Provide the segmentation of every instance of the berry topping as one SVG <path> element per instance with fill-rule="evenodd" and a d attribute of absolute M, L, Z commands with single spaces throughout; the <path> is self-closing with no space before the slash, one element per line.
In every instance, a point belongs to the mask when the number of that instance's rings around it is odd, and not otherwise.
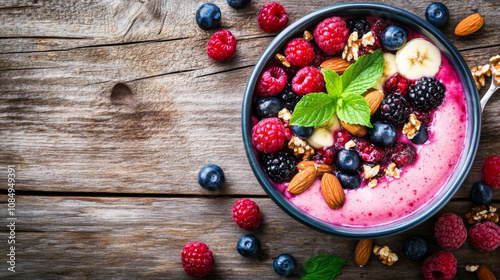
<path fill-rule="evenodd" d="M 213 270 L 214 266 L 214 261 L 213 254 L 206 244 L 199 242 L 190 242 L 185 245 L 181 254 L 181 262 L 186 273 L 190 276 L 196 278 L 201 278 L 207 275 Z"/>
<path fill-rule="evenodd" d="M 409 116 L 409 107 L 405 98 L 399 95 L 393 94 L 388 94 L 384 96 L 384 98 L 379 109 L 381 118 L 393 124 L 397 127 L 403 126 L 406 122 Z"/>
<path fill-rule="evenodd" d="M 407 33 L 405 29 L 397 25 L 392 25 L 388 27 L 382 32 L 382 33 L 380 37 L 381 42 L 384 48 L 388 50 L 392 50 L 392 51 L 400 49 L 406 42 L 407 40 Z"/>
<path fill-rule="evenodd" d="M 316 152 L 317 152 L 313 157 L 314 160 L 318 163 L 323 163 L 329 165 L 330 165 L 334 162 L 335 156 L 335 150 L 332 145 L 332 147 L 321 147 L 323 148 L 317 150 Z"/>
<path fill-rule="evenodd" d="M 252 1 L 250 0 L 227 0 L 228 5 L 233 8 L 236 9 L 242 9 L 246 7 Z"/>
<path fill-rule="evenodd" d="M 404 248 L 404 252 L 407 258 L 411 260 L 416 260 L 414 261 L 420 260 L 427 254 L 428 250 L 428 242 L 424 239 L 420 237 L 414 236 L 415 237 L 411 237 L 405 241 Z"/>
<path fill-rule="evenodd" d="M 212 59 L 216 61 L 223 61 L 229 59 L 233 57 L 235 53 L 237 44 L 236 39 L 233 34 L 229 31 L 223 29 L 216 32 L 212 35 L 208 43 L 207 52 L 208 56 Z"/>
<path fill-rule="evenodd" d="M 500 156 L 496 155 L 492 155 L 487 158 L 483 164 L 483 171 L 482 180 L 492 187 L 493 188 L 500 188 Z"/>
<path fill-rule="evenodd" d="M 422 272 L 426 280 L 451 280 L 455 277 L 457 269 L 457 261 L 451 252 L 441 251 L 430 256 L 423 262 L 422 267 Z"/>
<path fill-rule="evenodd" d="M 360 38 L 365 34 L 371 31 L 371 25 L 367 22 L 366 18 L 358 17 L 356 18 L 351 18 L 346 21 L 346 26 L 349 30 L 349 34 L 356 32 L 358 33 L 358 38 Z"/>
<path fill-rule="evenodd" d="M 239 227 L 244 229 L 253 230 L 258 228 L 261 222 L 261 216 L 259 206 L 253 201 L 249 199 L 238 199 L 235 203 L 232 209 L 232 217 L 234 221 Z"/>
<path fill-rule="evenodd" d="M 485 221 L 487 222 L 479 223 L 475 224 L 469 231 L 469 240 L 472 245 L 477 249 L 481 251 L 492 251 L 496 249 L 500 244 L 500 227 L 494 223 L 489 221 Z"/>
<path fill-rule="evenodd" d="M 400 95 L 404 97 L 406 97 L 410 84 L 410 82 L 399 73 L 396 73 L 385 82 L 383 86 L 383 92 L 386 94 L 392 93 Z"/>
<path fill-rule="evenodd" d="M 321 49 L 329 55 L 333 55 L 340 51 L 344 49 L 344 47 L 349 35 L 349 31 L 346 27 L 346 22 L 339 17 L 334 16 L 334 17 L 327 18 L 320 22 L 315 28 L 313 33 L 315 41 Z"/>
<path fill-rule="evenodd" d="M 292 255 L 284 253 L 277 256 L 274 260 L 273 266 L 274 270 L 278 275 L 287 277 L 293 274 L 294 270 L 297 265 L 295 258 Z"/>
<path fill-rule="evenodd" d="M 391 124 L 381 121 L 377 121 L 379 122 L 374 123 L 372 129 L 369 129 L 369 137 L 371 142 L 376 145 L 380 147 L 387 148 L 393 146 L 397 139 L 397 135 L 395 127 Z"/>
<path fill-rule="evenodd" d="M 320 67 L 321 64 L 328 58 L 328 54 L 326 53 L 315 44 L 314 45 L 314 50 L 315 56 L 312 65 L 316 67 Z"/>
<path fill-rule="evenodd" d="M 491 187 L 487 184 L 484 182 L 481 181 L 474 183 L 471 189 L 471 199 L 474 204 L 479 205 L 486 205 L 490 203 L 492 201 L 493 197 L 493 191 Z"/>
<path fill-rule="evenodd" d="M 414 109 L 422 111 L 427 111 L 438 107 L 443 102 L 445 89 L 444 85 L 435 78 L 424 77 L 411 86 L 408 95 L 409 100 L 410 104 Z"/>
<path fill-rule="evenodd" d="M 219 26 L 221 19 L 221 12 L 219 8 L 219 7 L 214 4 L 210 3 L 205 3 L 200 6 L 197 11 L 195 16 L 196 20 L 197 23 L 199 27 L 205 30 L 207 30 L 215 28 Z"/>
<path fill-rule="evenodd" d="M 297 103 L 300 101 L 301 97 L 292 90 L 292 86 L 291 85 L 287 85 L 284 89 L 279 95 L 279 96 L 283 102 L 284 105 L 288 110 L 293 111 Z"/>
<path fill-rule="evenodd" d="M 278 114 L 280 110 L 284 108 L 284 106 L 281 100 L 276 97 L 268 97 L 263 99 L 262 99 L 255 102 L 254 107 L 255 105 L 255 110 L 256 116 L 260 119 L 268 118 L 273 117 L 278 117 Z"/>
<path fill-rule="evenodd" d="M 322 92 L 325 86 L 325 83 L 323 75 L 320 70 L 312 66 L 307 66 L 309 67 L 305 67 L 298 71 L 292 81 L 292 85 L 293 91 L 299 95 L 303 96 L 309 93 L 316 92 Z"/>
<path fill-rule="evenodd" d="M 284 89 L 287 83 L 287 75 L 285 71 L 281 67 L 275 66 L 271 66 L 265 69 L 264 69 L 257 83 L 256 88 L 256 92 L 258 96 L 268 97 L 276 95 Z"/>
<path fill-rule="evenodd" d="M 293 65 L 300 68 L 311 65 L 315 57 L 313 46 L 309 42 L 302 38 L 296 38 L 289 41 L 284 51 L 287 60 Z"/>
<path fill-rule="evenodd" d="M 465 241 L 467 237 L 467 231 L 461 218 L 456 215 L 452 213 L 445 213 L 436 221 L 434 231 L 435 229 L 434 236 L 439 246 L 446 250 L 455 250 L 461 247 Z"/>
<path fill-rule="evenodd" d="M 411 140 L 412 143 L 417 144 L 423 144 L 427 142 L 428 138 L 428 128 L 426 125 L 422 124 L 420 125 L 420 129 L 416 132 L 414 136 Z"/>
<path fill-rule="evenodd" d="M 377 147 L 364 138 L 357 138 L 355 139 L 356 145 L 356 149 L 358 152 L 360 156 L 364 161 L 374 163 L 383 161 L 385 158 L 385 152 L 383 148 Z"/>
<path fill-rule="evenodd" d="M 259 121 L 252 129 L 252 139 L 254 146 L 255 144 L 256 149 L 264 153 L 275 153 L 280 150 L 283 146 L 286 138 L 284 126 L 282 122 L 279 118 L 269 118 Z"/>
<path fill-rule="evenodd" d="M 339 171 L 350 174 L 358 173 L 355 171 L 357 171 L 360 165 L 360 159 L 358 153 L 354 151 L 342 149 L 336 155 L 335 161 L 335 165 Z"/>
<path fill-rule="evenodd" d="M 340 130 L 340 131 L 335 132 L 334 137 L 335 135 L 335 140 L 334 147 L 337 151 L 338 150 L 345 148 L 345 145 L 352 137 L 350 133 L 344 130 Z"/>
<path fill-rule="evenodd" d="M 372 25 L 371 30 L 373 32 L 375 41 L 373 45 L 372 44 L 372 49 L 379 49 L 381 48 L 381 44 L 380 39 L 382 32 L 388 27 L 388 23 L 386 21 L 382 20 L 378 20 Z"/>
<path fill-rule="evenodd" d="M 251 258 L 257 256 L 260 250 L 260 242 L 258 238 L 252 235 L 244 235 L 238 240 L 237 245 L 236 247 L 239 254 L 244 257 Z"/>
<path fill-rule="evenodd" d="M 444 4 L 438 2 L 434 2 L 428 6 L 425 12 L 425 17 L 427 21 L 436 27 L 441 27 L 445 25 L 449 18 L 449 12 L 447 8 Z"/>
<path fill-rule="evenodd" d="M 314 132 L 314 127 L 296 126 L 292 126 L 292 130 L 295 135 L 300 138 L 300 139 L 305 140 L 311 137 Z"/>
<path fill-rule="evenodd" d="M 223 170 L 218 166 L 214 164 L 206 164 L 199 172 L 198 177 L 198 181 L 201 187 L 205 189 L 210 191 L 214 191 L 220 188 L 224 182 L 225 178 Z"/>
<path fill-rule="evenodd" d="M 354 173 L 354 175 L 351 175 L 340 172 L 338 172 L 336 176 L 340 183 L 343 189 L 355 189 L 360 187 L 361 185 L 362 180 L 360 174 L 357 172 Z"/>
<path fill-rule="evenodd" d="M 415 115 L 419 121 L 420 121 L 424 124 L 428 125 L 431 123 L 432 119 L 432 115 L 433 115 L 431 111 L 414 111 L 413 108 L 410 108 L 410 113 L 416 114 Z"/>
<path fill-rule="evenodd" d="M 271 180 L 276 183 L 279 183 L 291 180 L 297 172 L 297 162 L 295 158 L 291 153 L 286 150 L 281 150 L 274 154 L 262 154 L 262 164 L 266 173 Z"/>
<path fill-rule="evenodd" d="M 264 4 L 259 12 L 258 17 L 258 24 L 262 31 L 268 33 L 279 31 L 285 28 L 288 23 L 289 18 L 284 8 L 281 4 L 274 2 Z"/>
<path fill-rule="evenodd" d="M 415 162 L 417 155 L 415 147 L 413 145 L 401 142 L 399 142 L 395 144 L 395 146 L 391 149 L 390 162 L 391 162 L 395 163 L 398 168 L 400 168 L 411 165 Z"/>

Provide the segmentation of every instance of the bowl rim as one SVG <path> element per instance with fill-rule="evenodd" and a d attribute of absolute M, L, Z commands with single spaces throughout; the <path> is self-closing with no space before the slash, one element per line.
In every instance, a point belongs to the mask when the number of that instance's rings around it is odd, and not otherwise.
<path fill-rule="evenodd" d="M 357 3 L 346 3 L 329 6 L 308 14 L 298 20 L 279 33 L 267 47 L 254 67 L 248 81 L 245 91 L 242 106 L 242 132 L 244 145 L 247 157 L 253 172 L 261 186 L 275 203 L 287 214 L 301 223 L 318 231 L 340 237 L 361 239 L 383 237 L 399 233 L 422 223 L 431 217 L 447 204 L 462 184 L 470 169 L 476 154 L 479 142 L 481 118 L 481 112 L 478 92 L 467 64 L 456 48 L 443 33 L 426 21 L 412 13 L 392 6 L 382 4 L 359 2 Z M 317 219 L 313 219 L 289 202 L 271 183 L 261 167 L 253 146 L 251 136 L 252 120 L 252 104 L 256 82 L 262 70 L 287 37 L 291 37 L 313 23 L 327 17 L 341 14 L 344 10 L 366 10 L 392 15 L 398 21 L 413 21 L 412 26 L 420 28 L 432 35 L 436 39 L 432 42 L 439 42 L 449 52 L 451 65 L 455 64 L 457 75 L 461 74 L 464 93 L 469 92 L 471 104 L 468 108 L 468 117 L 473 119 L 469 122 L 471 139 L 468 152 L 464 151 L 467 145 L 467 136 L 464 145 L 464 150 L 459 159 L 463 164 L 457 164 L 455 170 L 459 175 L 442 196 L 433 204 L 427 205 L 425 210 L 418 216 L 395 224 L 391 222 L 383 230 L 378 225 L 373 231 L 352 232 L 352 228 L 332 228 L 336 226 Z"/>

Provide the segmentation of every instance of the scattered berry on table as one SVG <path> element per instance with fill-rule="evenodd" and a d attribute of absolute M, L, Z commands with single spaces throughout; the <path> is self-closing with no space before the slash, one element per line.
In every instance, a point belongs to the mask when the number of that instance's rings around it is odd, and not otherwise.
<path fill-rule="evenodd" d="M 315 57 L 314 48 L 309 42 L 302 38 L 295 38 L 288 42 L 285 49 L 284 54 L 286 55 L 286 59 L 293 65 L 300 68 L 311 65 Z"/>
<path fill-rule="evenodd" d="M 486 205 L 490 203 L 492 201 L 493 197 L 493 191 L 491 187 L 483 181 L 479 181 L 479 182 L 474 183 L 471 189 L 471 199 L 474 204 L 479 205 Z"/>
<path fill-rule="evenodd" d="M 198 181 L 201 187 L 205 189 L 210 191 L 214 191 L 220 188 L 224 182 L 225 178 L 223 170 L 218 166 L 214 164 L 206 164 L 199 172 L 198 177 Z"/>
<path fill-rule="evenodd" d="M 416 132 L 414 136 L 411 140 L 412 143 L 417 144 L 423 144 L 427 142 L 428 138 L 428 128 L 426 125 L 422 124 L 420 125 L 420 129 Z"/>
<path fill-rule="evenodd" d="M 244 257 L 251 258 L 257 256 L 260 250 L 260 242 L 258 238 L 252 235 L 244 235 L 238 240 L 237 245 L 236 247 L 239 254 Z"/>
<path fill-rule="evenodd" d="M 369 129 L 369 137 L 371 142 L 376 145 L 380 147 L 386 148 L 391 147 L 396 143 L 397 137 L 396 128 L 392 124 L 382 121 L 378 121 L 373 124 L 373 128 Z"/>
<path fill-rule="evenodd" d="M 500 188 L 500 156 L 496 155 L 490 155 L 485 161 L 482 166 L 483 170 L 482 180 L 492 187 L 493 188 Z"/>
<path fill-rule="evenodd" d="M 278 95 L 281 99 L 282 100 L 284 105 L 288 110 L 293 111 L 297 103 L 300 101 L 301 97 L 296 93 L 292 90 L 292 86 L 289 84 L 287 85 L 286 85 L 282 92 Z"/>
<path fill-rule="evenodd" d="M 297 172 L 297 163 L 296 159 L 292 153 L 286 149 L 283 149 L 273 154 L 262 154 L 262 164 L 266 173 L 271 180 L 276 183 L 280 183 L 291 180 Z"/>
<path fill-rule="evenodd" d="M 362 159 L 367 162 L 374 163 L 382 162 L 385 158 L 386 154 L 384 149 L 376 146 L 371 143 L 365 138 L 355 138 L 356 148 L 356 150 L 359 154 Z"/>
<path fill-rule="evenodd" d="M 446 250 L 455 250 L 461 247 L 467 238 L 467 231 L 463 222 L 462 219 L 455 214 L 451 213 L 443 213 L 435 223 L 434 232 L 434 236 L 437 242 L 440 247 Z"/>
<path fill-rule="evenodd" d="M 219 8 L 219 7 L 214 4 L 210 3 L 205 3 L 200 6 L 197 11 L 195 16 L 196 20 L 197 23 L 199 27 L 205 30 L 207 30 L 215 28 L 219 26 L 221 19 L 221 12 Z"/>
<path fill-rule="evenodd" d="M 361 185 L 362 180 L 360 175 L 357 171 L 352 175 L 340 172 L 338 172 L 336 176 L 340 183 L 343 189 L 355 189 L 360 187 Z"/>
<path fill-rule="evenodd" d="M 320 70 L 312 66 L 307 66 L 298 71 L 292 81 L 292 87 L 293 91 L 302 96 L 314 92 L 322 92 L 325 86 L 325 83 L 323 75 Z"/>
<path fill-rule="evenodd" d="M 411 83 L 399 73 L 396 73 L 385 82 L 383 86 L 383 92 L 386 94 L 392 93 L 406 97 L 408 91 Z"/>
<path fill-rule="evenodd" d="M 426 280 L 451 280 L 455 277 L 457 269 L 457 261 L 453 254 L 449 252 L 444 251 L 440 251 L 430 256 L 423 262 L 422 267 L 422 272 Z"/>
<path fill-rule="evenodd" d="M 207 275 L 213 270 L 214 266 L 214 261 L 213 254 L 206 244 L 199 242 L 190 242 L 185 245 L 181 254 L 181 261 L 184 269 L 187 274 L 192 277 L 197 278 L 201 278 Z"/>
<path fill-rule="evenodd" d="M 494 223 L 489 221 L 486 221 L 482 223 L 476 223 L 474 226 L 470 228 L 469 233 L 469 241 L 474 247 L 480 251 L 492 251 L 499 247 L 500 243 L 500 227 Z"/>
<path fill-rule="evenodd" d="M 396 163 L 396 167 L 400 168 L 411 165 L 415 162 L 417 155 L 416 149 L 413 145 L 401 142 L 398 142 L 391 148 L 390 153 L 390 162 Z"/>
<path fill-rule="evenodd" d="M 320 22 L 315 28 L 313 32 L 314 38 L 319 47 L 326 53 L 330 55 L 333 55 L 344 49 L 345 44 L 349 36 L 349 31 L 346 26 L 346 22 L 342 18 L 334 16 L 334 17 L 327 18 Z"/>
<path fill-rule="evenodd" d="M 278 114 L 280 110 L 284 108 L 283 102 L 278 98 L 276 97 L 266 97 L 268 98 L 261 99 L 255 102 L 254 107 L 255 105 L 255 113 L 259 120 L 266 118 L 274 117 L 278 117 Z"/>
<path fill-rule="evenodd" d="M 384 48 L 388 50 L 397 50 L 399 49 L 406 43 L 407 39 L 407 33 L 405 29 L 397 25 L 392 25 L 388 27 L 382 32 L 382 33 L 380 37 L 381 42 Z"/>
<path fill-rule="evenodd" d="M 410 86 L 410 90 L 408 94 L 408 97 L 410 104 L 414 109 L 422 111 L 427 111 L 438 107 L 443 102 L 445 89 L 444 85 L 435 78 L 424 77 L 417 81 L 414 85 Z"/>
<path fill-rule="evenodd" d="M 233 57 L 235 53 L 237 44 L 236 39 L 230 31 L 222 29 L 214 33 L 211 37 L 208 43 L 207 49 L 207 53 L 210 58 L 216 61 L 222 61 L 227 60 Z"/>
<path fill-rule="evenodd" d="M 421 123 L 429 126 L 432 120 L 432 115 L 433 115 L 432 111 L 416 111 L 412 108 L 410 108 L 410 114 L 413 113 Z"/>
<path fill-rule="evenodd" d="M 294 271 L 297 265 L 295 258 L 292 255 L 285 253 L 278 255 L 274 260 L 273 266 L 274 270 L 278 275 L 287 277 L 293 274 Z"/>
<path fill-rule="evenodd" d="M 425 12 L 425 17 L 427 21 L 436 27 L 441 27 L 445 25 L 449 18 L 449 12 L 447 8 L 444 4 L 438 2 L 434 2 L 428 6 Z"/>
<path fill-rule="evenodd" d="M 295 135 L 300 138 L 300 139 L 305 140 L 311 137 L 314 132 L 314 127 L 296 126 L 292 126 L 292 130 Z"/>
<path fill-rule="evenodd" d="M 252 128 L 252 139 L 254 146 L 255 144 L 256 149 L 264 153 L 275 153 L 280 150 L 283 146 L 286 138 L 285 132 L 285 128 L 282 122 L 279 118 L 268 118 L 260 121 Z"/>
<path fill-rule="evenodd" d="M 345 173 L 352 174 L 356 173 L 360 166 L 360 158 L 357 152 L 355 151 L 342 149 L 336 154 L 335 161 L 335 165 L 338 170 Z"/>
<path fill-rule="evenodd" d="M 405 98 L 399 95 L 395 94 L 386 94 L 379 108 L 380 118 L 389 122 L 393 124 L 394 126 L 399 127 L 403 126 L 405 122 L 406 123 L 409 116 L 409 107 L 407 102 Z"/>
<path fill-rule="evenodd" d="M 357 17 L 355 18 L 351 18 L 346 20 L 346 26 L 349 30 L 349 34 L 356 32 L 358 33 L 358 38 L 359 38 L 363 37 L 363 35 L 371 31 L 371 25 L 367 22 L 366 18 L 361 17 Z"/>
<path fill-rule="evenodd" d="M 335 132 L 334 136 L 335 140 L 334 147 L 337 151 L 338 150 L 345 148 L 345 144 L 350 140 L 351 140 L 352 136 L 350 133 L 344 130 L 340 130 L 340 131 Z"/>
<path fill-rule="evenodd" d="M 316 154 L 314 154 L 313 159 L 318 163 L 323 163 L 329 165 L 331 165 L 334 161 L 336 152 L 333 146 L 331 147 L 323 147 L 319 149 L 316 150 Z"/>
<path fill-rule="evenodd" d="M 274 96 L 281 92 L 285 87 L 287 83 L 287 75 L 285 71 L 281 67 L 275 66 L 272 66 L 265 68 L 260 76 L 256 86 L 256 95 L 264 97 Z"/>
<path fill-rule="evenodd" d="M 249 199 L 238 199 L 235 203 L 232 209 L 232 217 L 235 223 L 241 228 L 251 230 L 257 229 L 260 225 L 261 221 L 261 216 L 259 206 L 253 201 Z"/>
<path fill-rule="evenodd" d="M 285 28 L 288 23 L 289 18 L 284 8 L 281 4 L 274 2 L 264 4 L 259 12 L 258 17 L 258 24 L 262 31 L 268 33 L 280 31 Z"/>
<path fill-rule="evenodd" d="M 250 0 L 227 0 L 228 5 L 233 8 L 236 9 L 242 9 L 246 7 L 252 1 Z"/>
<path fill-rule="evenodd" d="M 423 257 L 427 254 L 428 250 L 428 242 L 424 239 L 420 237 L 416 236 L 412 237 L 411 237 L 405 241 L 404 248 L 404 252 L 407 258 L 411 260 L 415 260 L 415 261 L 423 259 Z"/>

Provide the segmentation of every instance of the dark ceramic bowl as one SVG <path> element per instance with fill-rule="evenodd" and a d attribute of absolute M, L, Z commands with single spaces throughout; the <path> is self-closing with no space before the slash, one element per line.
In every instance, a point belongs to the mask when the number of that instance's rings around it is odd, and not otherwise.
<path fill-rule="evenodd" d="M 469 69 L 461 55 L 450 41 L 438 30 L 426 21 L 411 13 L 391 6 L 369 3 L 347 3 L 327 7 L 307 15 L 297 21 L 281 32 L 267 47 L 251 73 L 245 92 L 242 109 L 242 129 L 244 145 L 248 159 L 254 173 L 262 187 L 278 206 L 295 219 L 308 226 L 319 231 L 337 236 L 360 239 L 365 239 L 386 236 L 402 232 L 420 224 L 436 213 L 451 199 L 463 182 L 469 170 L 475 156 L 479 141 L 481 117 L 481 111 L 477 90 Z M 274 54 L 283 48 L 290 39 L 301 36 L 304 30 L 309 29 L 325 18 L 333 16 L 356 16 L 358 15 L 382 17 L 402 23 L 429 38 L 440 50 L 449 61 L 457 74 L 464 90 L 468 114 L 468 128 L 463 151 L 454 173 L 443 188 L 436 194 L 432 200 L 409 215 L 403 218 L 388 224 L 364 227 L 358 227 L 329 224 L 301 211 L 292 204 L 271 184 L 259 162 L 253 147 L 251 137 L 251 130 L 252 104 L 256 82 L 267 62 L 273 59 Z"/>

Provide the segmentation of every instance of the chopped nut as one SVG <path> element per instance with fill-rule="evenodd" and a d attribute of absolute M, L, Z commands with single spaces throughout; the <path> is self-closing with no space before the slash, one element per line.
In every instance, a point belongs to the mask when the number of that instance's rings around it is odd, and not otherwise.
<path fill-rule="evenodd" d="M 276 53 L 275 58 L 278 62 L 280 62 L 283 66 L 287 67 L 287 68 L 291 66 L 290 62 L 288 62 L 285 56 L 279 53 Z"/>
<path fill-rule="evenodd" d="M 401 170 L 397 168 L 395 163 L 391 163 L 386 169 L 385 175 L 393 177 L 395 178 L 399 178 L 400 176 Z"/>
<path fill-rule="evenodd" d="M 489 212 L 492 212 L 493 213 L 497 211 L 497 208 L 493 207 L 494 206 L 489 206 Z"/>
<path fill-rule="evenodd" d="M 363 165 L 364 173 L 364 178 L 367 179 L 373 178 L 375 176 L 379 173 L 380 169 L 380 165 L 377 165 L 373 167 L 371 167 L 368 165 Z"/>
<path fill-rule="evenodd" d="M 372 189 L 376 187 L 378 184 L 378 180 L 376 179 L 372 179 L 368 184 L 368 186 L 367 184 L 368 188 Z"/>
<path fill-rule="evenodd" d="M 496 56 L 491 58 L 490 61 L 493 67 L 493 72 L 495 81 L 500 84 L 500 55 L 498 55 Z"/>
<path fill-rule="evenodd" d="M 307 144 L 306 142 L 299 138 L 295 136 L 293 136 L 290 140 L 288 144 L 289 148 L 294 151 L 294 155 L 299 156 L 299 155 L 303 155 L 302 159 L 305 160 L 309 158 L 310 156 L 314 154 L 314 149 Z"/>
<path fill-rule="evenodd" d="M 474 272 L 478 270 L 479 266 L 480 265 L 466 265 L 465 270 L 468 272 Z"/>
<path fill-rule="evenodd" d="M 364 34 L 361 40 L 361 44 L 363 47 L 372 46 L 375 42 L 375 38 L 373 36 L 373 32 L 371 31 L 365 34 Z"/>
<path fill-rule="evenodd" d="M 417 131 L 420 129 L 421 123 L 417 118 L 415 114 L 411 113 L 409 118 L 409 122 L 404 125 L 402 132 L 406 135 L 408 139 L 413 139 Z"/>
<path fill-rule="evenodd" d="M 398 261 L 398 258 L 396 254 L 392 252 L 391 251 L 387 246 L 382 247 L 378 246 L 374 246 L 373 251 L 374 254 L 379 257 L 380 260 L 382 260 L 382 263 L 388 265 L 388 266 L 392 266 L 394 263 Z"/>
<path fill-rule="evenodd" d="M 351 148 L 356 147 L 356 144 L 353 140 L 349 140 L 345 145 L 345 149 L 348 150 Z"/>
<path fill-rule="evenodd" d="M 496 208 L 491 206 L 488 208 L 485 206 L 477 206 L 479 207 L 474 207 L 472 208 L 470 213 L 465 214 L 465 217 L 468 223 L 471 224 L 479 223 L 485 221 L 489 221 L 494 223 L 498 223 L 499 219 L 499 214 L 495 213 L 497 209 Z"/>
<path fill-rule="evenodd" d="M 306 41 L 310 41 L 314 38 L 313 37 L 312 33 L 307 30 L 305 30 L 303 35 L 303 39 L 305 39 Z"/>
<path fill-rule="evenodd" d="M 278 112 L 278 117 L 283 120 L 284 123 L 287 124 L 288 124 L 291 118 L 291 114 L 289 110 L 286 108 L 285 108 Z"/>
<path fill-rule="evenodd" d="M 358 40 L 358 35 L 357 31 L 355 31 L 349 36 L 348 41 L 346 45 L 342 54 L 342 58 L 347 60 L 348 61 L 354 60 L 352 61 L 354 61 L 358 59 L 358 57 L 359 47 L 361 43 L 359 39 Z"/>
<path fill-rule="evenodd" d="M 476 84 L 478 90 L 482 88 L 481 87 L 485 86 L 485 76 L 490 76 L 491 74 L 491 69 L 489 64 L 486 65 L 480 66 L 479 66 L 472 68 L 471 71 L 473 77 Z"/>

